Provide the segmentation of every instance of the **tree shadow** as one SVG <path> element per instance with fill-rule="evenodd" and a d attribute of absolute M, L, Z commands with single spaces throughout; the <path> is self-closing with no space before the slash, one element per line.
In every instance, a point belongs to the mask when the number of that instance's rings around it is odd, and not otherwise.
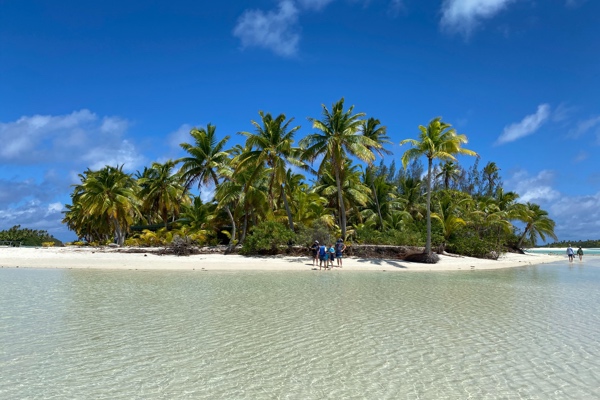
<path fill-rule="evenodd" d="M 356 261 L 360 263 L 367 263 L 375 265 L 381 267 L 390 266 L 396 268 L 400 268 L 404 269 L 408 268 L 407 266 L 397 261 L 390 260 L 384 259 L 357 259 Z"/>

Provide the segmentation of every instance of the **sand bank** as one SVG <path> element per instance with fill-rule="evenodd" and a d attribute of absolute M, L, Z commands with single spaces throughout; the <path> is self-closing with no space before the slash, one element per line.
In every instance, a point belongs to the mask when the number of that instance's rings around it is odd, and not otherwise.
<path fill-rule="evenodd" d="M 82 269 L 150 270 L 263 270 L 267 271 L 292 270 L 300 271 L 314 269 L 312 262 L 308 257 L 247 257 L 239 255 L 204 254 L 181 257 L 170 255 L 157 255 L 150 252 L 144 253 L 125 253 L 109 248 L 81 248 L 75 247 L 53 248 L 22 248 L 0 247 L 0 268 L 47 268 Z M 486 260 L 464 257 L 441 256 L 440 262 L 432 265 L 408 262 L 400 260 L 384 259 L 344 258 L 342 270 L 334 267 L 333 271 L 374 271 L 378 270 L 395 271 L 449 271 L 484 270 L 516 267 L 541 264 L 564 260 L 563 256 L 540 254 L 530 254 L 522 255 L 509 253 L 502 256 L 497 260 Z"/>

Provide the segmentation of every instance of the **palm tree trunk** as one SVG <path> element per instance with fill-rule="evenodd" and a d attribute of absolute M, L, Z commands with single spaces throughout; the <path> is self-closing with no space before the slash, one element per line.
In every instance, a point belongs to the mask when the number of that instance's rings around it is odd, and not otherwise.
<path fill-rule="evenodd" d="M 431 246 L 431 178 L 432 162 L 432 158 L 428 158 L 428 166 L 427 189 L 427 213 L 426 211 L 427 226 L 426 252 L 429 257 L 432 253 Z"/>
<path fill-rule="evenodd" d="M 529 226 L 526 226 L 526 227 L 518 242 L 517 247 L 517 248 L 521 248 L 523 242 L 525 238 L 529 228 Z"/>
<path fill-rule="evenodd" d="M 345 206 L 343 200 L 341 183 L 340 172 L 338 168 L 335 168 L 335 174 L 336 182 L 338 193 L 338 198 L 340 218 L 340 226 L 342 234 L 342 237 L 345 241 L 346 237 L 346 213 Z"/>
<path fill-rule="evenodd" d="M 236 227 L 235 220 L 231 211 L 229 207 L 230 206 L 225 206 L 225 209 L 230 219 L 230 221 L 232 225 L 232 231 L 229 245 L 227 251 L 226 249 L 226 254 L 230 253 L 233 249 L 235 247 Z"/>
<path fill-rule="evenodd" d="M 376 188 L 374 182 L 372 182 L 372 187 L 375 201 L 377 209 L 380 224 L 380 228 L 383 229 L 383 220 L 381 212 L 381 209 L 377 194 Z"/>
<path fill-rule="evenodd" d="M 285 207 L 288 218 L 289 226 L 292 231 L 294 231 L 294 226 L 292 214 L 287 199 L 283 183 L 281 186 L 281 196 L 283 200 L 284 206 Z"/>

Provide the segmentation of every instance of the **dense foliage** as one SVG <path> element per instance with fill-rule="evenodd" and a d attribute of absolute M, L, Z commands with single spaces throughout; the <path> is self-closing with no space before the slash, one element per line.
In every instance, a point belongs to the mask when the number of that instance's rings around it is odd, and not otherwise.
<path fill-rule="evenodd" d="M 595 248 L 600 248 L 600 240 L 575 240 L 571 241 L 567 240 L 555 242 L 539 247 L 556 248 L 565 248 L 571 245 L 572 247 Z"/>
<path fill-rule="evenodd" d="M 0 243 L 16 246 L 20 245 L 23 246 L 41 246 L 46 243 L 52 243 L 57 246 L 62 246 L 62 242 L 55 238 L 46 231 L 44 230 L 35 230 L 23 228 L 19 225 L 17 225 L 7 230 L 0 231 Z"/>
<path fill-rule="evenodd" d="M 382 158 L 390 152 L 384 147 L 391 143 L 380 121 L 355 112 L 341 100 L 329 107 L 323 106 L 321 118 L 309 118 L 315 132 L 299 140 L 293 137 L 300 128 L 283 114 L 276 116 L 261 111 L 259 120 L 251 122 L 253 132 L 239 131 L 246 144 L 227 148 L 228 135 L 219 139 L 215 125 L 191 129 L 189 142 L 180 144 L 187 156 L 154 164 L 135 174 L 124 173 L 123 166 L 108 166 L 96 171 L 87 170 L 80 175 L 81 182 L 75 186 L 63 222 L 83 240 L 92 243 L 114 242 L 131 245 L 163 245 L 177 238 L 187 238 L 197 245 L 228 244 L 230 249 L 239 244 L 245 254 L 274 253 L 279 246 L 292 243 L 307 247 L 313 240 L 330 241 L 340 237 L 352 243 L 424 246 L 430 251 L 448 251 L 480 257 L 496 257 L 508 247 L 526 247 L 535 244 L 538 239 L 554 238 L 554 223 L 538 205 L 518 202 L 518 194 L 504 191 L 497 164 L 490 162 L 480 169 L 478 157 L 469 169 L 461 169 L 457 155 L 477 155 L 461 146 L 468 141 L 438 117 L 419 129 L 420 137 L 401 141 L 408 147 L 398 168 L 395 159 L 387 162 Z M 428 160 L 424 168 L 421 158 Z M 203 203 L 201 197 L 211 199 Z"/>

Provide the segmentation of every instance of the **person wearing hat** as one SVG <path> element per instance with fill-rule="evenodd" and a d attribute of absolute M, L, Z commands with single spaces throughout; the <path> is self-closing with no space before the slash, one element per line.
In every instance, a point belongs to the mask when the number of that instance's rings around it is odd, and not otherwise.
<path fill-rule="evenodd" d="M 319 244 L 319 243 L 316 239 L 311 247 L 310 246 L 313 262 L 313 267 L 317 267 L 316 266 L 319 260 L 318 258 Z"/>
<path fill-rule="evenodd" d="M 342 254 L 346 248 L 346 246 L 343 241 L 343 239 L 339 238 L 335 245 L 335 256 L 337 260 L 337 266 L 341 268 L 342 268 Z"/>

